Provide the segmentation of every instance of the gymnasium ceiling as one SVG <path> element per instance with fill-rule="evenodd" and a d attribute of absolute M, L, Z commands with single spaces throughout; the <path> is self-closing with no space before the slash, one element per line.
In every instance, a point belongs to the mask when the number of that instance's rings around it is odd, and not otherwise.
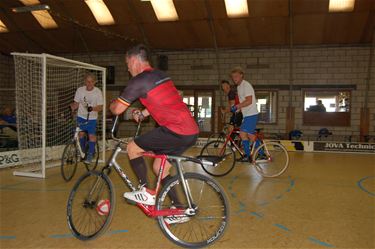
<path fill-rule="evenodd" d="M 153 49 L 174 50 L 204 48 L 231 48 L 276 47 L 289 47 L 291 36 L 294 45 L 330 45 L 371 44 L 375 25 L 375 0 L 356 0 L 354 11 L 345 13 L 328 13 L 328 0 L 248 0 L 249 17 L 241 18 L 228 18 L 225 9 L 224 0 L 173 0 L 180 20 L 171 22 L 159 22 L 155 15 L 150 2 L 137 0 L 104 0 L 117 23 L 110 26 L 99 26 L 83 0 L 40 0 L 40 3 L 49 5 L 51 14 L 59 26 L 57 29 L 44 30 L 30 13 L 13 13 L 11 8 L 24 6 L 19 0 L 0 0 L 0 18 L 8 28 L 10 32 L 0 33 L 0 53 L 7 54 L 14 51 L 36 53 L 86 53 L 112 51 L 124 51 L 130 46 L 139 41 L 149 45 Z"/>

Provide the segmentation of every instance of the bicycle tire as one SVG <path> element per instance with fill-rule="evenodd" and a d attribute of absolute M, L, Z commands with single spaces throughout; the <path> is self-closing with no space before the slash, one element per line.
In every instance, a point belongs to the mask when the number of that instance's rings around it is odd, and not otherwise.
<path fill-rule="evenodd" d="M 254 157 L 253 163 L 257 172 L 264 177 L 275 177 L 279 176 L 285 172 L 288 167 L 289 163 L 289 156 L 287 151 L 285 147 L 279 143 L 275 142 L 265 142 L 257 148 L 254 153 Z"/>
<path fill-rule="evenodd" d="M 66 182 L 70 181 L 73 177 L 76 171 L 79 159 L 79 157 L 75 142 L 71 141 L 70 143 L 65 146 L 61 160 L 61 165 L 60 170 L 61 168 L 61 174 L 63 178 Z"/>
<path fill-rule="evenodd" d="M 231 172 L 233 169 L 236 161 L 236 157 L 235 153 L 233 149 L 229 144 L 229 143 L 226 144 L 222 141 L 216 140 L 218 141 L 212 141 L 206 144 L 202 149 L 200 153 L 200 156 L 217 156 L 221 157 L 224 152 L 224 156 L 225 155 L 216 166 L 206 164 L 202 164 L 202 167 L 204 171 L 210 175 L 215 176 L 224 176 Z M 224 145 L 226 146 L 225 150 L 222 152 Z"/>
<path fill-rule="evenodd" d="M 111 223 L 115 208 L 116 203 L 115 198 L 113 184 L 107 175 L 98 171 L 89 171 L 78 179 L 70 193 L 67 205 L 67 219 L 68 225 L 72 233 L 77 239 L 85 241 L 94 239 L 104 233 Z M 104 214 L 99 208 L 101 201 L 109 202 L 109 208 Z"/>
<path fill-rule="evenodd" d="M 99 153 L 100 155 L 98 141 L 96 141 L 95 146 L 95 151 L 94 155 L 93 162 L 89 164 L 85 163 L 84 164 L 86 168 L 87 171 L 95 170 L 98 164 L 99 158 Z M 86 146 L 86 149 L 85 154 L 87 155 L 88 150 L 88 146 Z"/>
<path fill-rule="evenodd" d="M 165 221 L 166 216 L 161 216 L 157 217 L 159 226 L 165 236 L 171 241 L 179 246 L 191 248 L 203 247 L 213 243 L 223 236 L 224 232 L 228 225 L 230 209 L 228 200 L 222 187 L 214 179 L 204 175 L 196 173 L 185 173 L 184 175 L 192 204 L 195 210 L 195 215 L 186 215 L 189 219 L 183 223 L 167 224 Z M 184 193 L 180 178 L 174 175 L 164 186 L 157 198 L 156 202 L 157 204 L 156 209 L 159 210 L 171 209 L 171 205 L 175 205 L 176 208 L 185 209 L 188 207 L 186 195 Z M 168 192 L 174 188 L 182 204 L 178 205 L 173 204 L 168 196 Z"/>
<path fill-rule="evenodd" d="M 210 135 L 207 139 L 206 145 L 207 144 L 212 141 L 217 141 L 215 140 L 223 141 L 224 143 L 226 136 L 225 138 L 225 133 L 221 132 L 217 133 L 214 133 L 210 134 Z"/>

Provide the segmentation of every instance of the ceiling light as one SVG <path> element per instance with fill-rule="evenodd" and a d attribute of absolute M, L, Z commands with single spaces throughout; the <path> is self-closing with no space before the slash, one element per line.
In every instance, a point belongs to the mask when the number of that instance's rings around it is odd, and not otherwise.
<path fill-rule="evenodd" d="M 9 31 L 5 24 L 0 20 L 0 33 L 9 32 Z"/>
<path fill-rule="evenodd" d="M 249 15 L 248 9 L 247 0 L 225 0 L 225 5 L 228 18 L 229 17 L 244 17 Z"/>
<path fill-rule="evenodd" d="M 103 25 L 111 25 L 115 23 L 113 17 L 105 3 L 104 4 L 103 0 L 85 0 L 85 2 L 88 6 L 93 14 L 98 24 Z"/>
<path fill-rule="evenodd" d="M 350 12 L 354 10 L 354 8 L 355 0 L 330 0 L 329 3 L 329 12 Z"/>
<path fill-rule="evenodd" d="M 173 0 L 151 0 L 151 3 L 157 18 L 160 21 L 174 21 L 178 20 L 178 16 L 174 5 Z"/>
<path fill-rule="evenodd" d="M 20 0 L 24 5 L 29 6 L 31 7 L 29 8 L 19 8 L 18 11 L 16 7 L 12 10 L 15 12 L 24 12 L 28 9 L 41 26 L 46 29 L 57 28 L 58 26 L 57 24 L 47 10 L 35 10 L 38 9 L 49 9 L 49 5 L 40 5 L 41 3 L 37 0 Z"/>

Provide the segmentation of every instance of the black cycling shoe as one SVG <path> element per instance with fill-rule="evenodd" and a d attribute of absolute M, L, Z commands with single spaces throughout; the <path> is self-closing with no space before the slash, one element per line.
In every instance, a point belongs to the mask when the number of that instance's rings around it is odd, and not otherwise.
<path fill-rule="evenodd" d="M 235 160 L 238 162 L 248 162 L 246 163 L 251 162 L 251 157 L 243 156 L 245 157 L 242 157 L 238 159 Z"/>

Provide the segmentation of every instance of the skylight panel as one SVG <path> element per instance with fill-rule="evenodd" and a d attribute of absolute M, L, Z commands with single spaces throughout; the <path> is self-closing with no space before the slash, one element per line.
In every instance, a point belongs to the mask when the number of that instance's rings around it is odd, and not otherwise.
<path fill-rule="evenodd" d="M 178 20 L 178 15 L 176 9 L 174 5 L 173 0 L 151 0 L 151 3 L 157 18 L 160 21 L 174 21 Z"/>
<path fill-rule="evenodd" d="M 5 24 L 0 20 L 0 33 L 2 33 L 9 32 L 9 31 Z"/>
<path fill-rule="evenodd" d="M 355 0 L 330 0 L 329 3 L 329 12 L 352 12 L 354 9 Z"/>
<path fill-rule="evenodd" d="M 87 4 L 94 16 L 99 25 L 111 25 L 115 23 L 114 19 L 111 13 L 106 5 L 103 0 L 85 0 L 86 5 Z"/>
<path fill-rule="evenodd" d="M 248 8 L 247 0 L 225 0 L 225 4 L 227 15 L 228 17 L 233 18 L 240 17 L 244 17 L 249 15 Z"/>

